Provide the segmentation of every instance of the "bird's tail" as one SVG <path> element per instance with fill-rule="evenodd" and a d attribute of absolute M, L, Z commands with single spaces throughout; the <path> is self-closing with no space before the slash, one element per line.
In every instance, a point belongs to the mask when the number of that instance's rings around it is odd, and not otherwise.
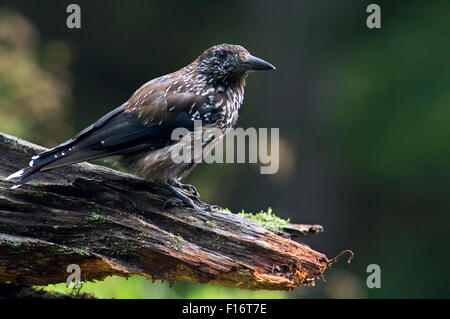
<path fill-rule="evenodd" d="M 41 174 L 43 168 L 61 159 L 62 156 L 58 156 L 59 154 L 50 153 L 50 155 L 46 152 L 39 155 L 33 156 L 28 166 L 8 176 L 5 180 L 14 182 L 14 185 L 10 188 L 15 189 L 23 185 L 23 184 L 36 178 Z"/>

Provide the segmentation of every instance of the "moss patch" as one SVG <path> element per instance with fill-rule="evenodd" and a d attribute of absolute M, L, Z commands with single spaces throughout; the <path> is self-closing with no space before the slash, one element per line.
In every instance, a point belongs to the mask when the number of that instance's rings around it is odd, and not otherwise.
<path fill-rule="evenodd" d="M 169 233 L 169 236 L 174 239 L 178 241 L 180 243 L 184 243 L 185 241 L 182 237 L 178 235 L 174 235 L 173 233 Z"/>
<path fill-rule="evenodd" d="M 22 246 L 22 242 L 18 241 L 11 240 L 0 240 L 0 246 L 7 246 L 11 248 L 18 248 Z"/>
<path fill-rule="evenodd" d="M 105 218 L 98 214 L 93 214 L 93 215 L 86 218 L 87 222 L 90 223 L 98 223 L 103 224 L 109 221 L 105 219 Z"/>
<path fill-rule="evenodd" d="M 181 250 L 178 247 L 169 241 L 166 241 L 165 244 L 167 247 L 173 250 L 177 251 Z"/>
<path fill-rule="evenodd" d="M 279 233 L 283 231 L 284 228 L 290 225 L 290 219 L 285 220 L 273 214 L 272 209 L 269 207 L 266 212 L 262 210 L 258 214 L 249 213 L 245 213 L 243 209 L 238 215 L 245 218 L 249 219 L 267 229 L 271 231 Z"/>
<path fill-rule="evenodd" d="M 211 227 L 216 227 L 217 226 L 215 222 L 213 221 L 206 221 L 206 224 Z"/>
<path fill-rule="evenodd" d="M 60 245 L 54 245 L 56 246 L 51 246 L 51 250 L 56 253 L 59 254 L 65 254 L 63 255 L 71 254 L 75 254 L 87 256 L 90 256 L 90 249 L 88 248 L 81 249 L 79 248 L 71 248 L 66 246 Z"/>

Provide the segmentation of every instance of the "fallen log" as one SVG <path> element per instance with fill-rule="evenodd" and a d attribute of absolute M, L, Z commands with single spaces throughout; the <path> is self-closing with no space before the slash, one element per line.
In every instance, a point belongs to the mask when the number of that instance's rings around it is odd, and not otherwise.
<path fill-rule="evenodd" d="M 27 165 L 30 157 L 46 149 L 12 136 L 0 133 L 0 250 L 0 282 L 26 286 L 54 284 L 67 281 L 67 265 L 76 264 L 81 268 L 81 281 L 101 280 L 108 276 L 114 275 L 127 277 L 134 274 L 141 275 L 153 280 L 184 281 L 216 284 L 247 289 L 272 289 L 287 290 L 303 285 L 313 285 L 315 280 L 335 261 L 301 243 L 292 240 L 290 236 L 323 231 L 320 225 L 288 225 L 281 234 L 270 231 L 248 219 L 229 212 L 214 210 L 209 214 L 187 207 L 163 205 L 167 199 L 172 197 L 171 193 L 159 185 L 124 173 L 100 166 L 84 163 L 55 169 L 36 180 L 17 189 L 10 189 L 11 183 L 4 180 L 6 176 Z"/>

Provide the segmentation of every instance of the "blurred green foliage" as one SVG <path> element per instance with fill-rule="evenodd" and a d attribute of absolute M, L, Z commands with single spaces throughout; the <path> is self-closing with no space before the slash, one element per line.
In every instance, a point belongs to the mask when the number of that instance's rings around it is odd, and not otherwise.
<path fill-rule="evenodd" d="M 365 183 L 369 180 L 384 187 L 394 186 L 394 191 L 406 197 L 413 191 L 420 191 L 422 196 L 433 198 L 442 199 L 448 196 L 448 190 L 443 183 L 450 180 L 450 106 L 450 72 L 448 72 L 450 43 L 448 40 L 450 28 L 449 5 L 442 2 L 434 2 L 426 5 L 411 5 L 408 11 L 402 9 L 395 12 L 385 24 L 387 31 L 369 34 L 351 46 L 351 51 L 341 60 L 330 66 L 329 75 L 325 85 L 329 89 L 323 102 L 333 106 L 326 115 L 330 122 L 329 126 L 336 135 L 334 147 L 339 148 L 344 155 L 340 164 L 343 168 L 353 171 L 352 175 L 357 176 L 360 183 Z"/>
<path fill-rule="evenodd" d="M 278 299 L 287 297 L 287 292 L 271 291 L 250 291 L 239 289 L 235 289 L 214 285 L 205 285 L 180 282 L 172 285 L 168 282 L 156 281 L 153 283 L 149 280 L 139 276 L 132 276 L 128 278 L 115 277 L 107 277 L 104 281 L 82 283 L 81 293 L 91 293 L 98 298 L 122 298 L 126 299 L 147 298 L 159 298 L 184 299 L 189 298 L 193 299 L 210 298 L 227 299 L 236 298 L 240 299 L 249 298 L 269 298 Z M 51 285 L 44 287 L 37 287 L 49 291 L 55 291 L 63 293 L 71 293 L 71 288 L 66 288 L 66 284 L 59 284 L 57 285 Z"/>
<path fill-rule="evenodd" d="M 39 33 L 31 23 L 21 15 L 11 10 L 0 9 L 0 59 L 1 63 L 0 74 L 0 130 L 30 140 L 49 145 L 58 141 L 54 132 L 69 134 L 72 130 L 63 123 L 66 103 L 70 101 L 71 89 L 67 79 L 67 68 L 70 52 L 63 42 L 51 42 L 40 48 Z M 43 67 L 47 64 L 48 68 Z"/>

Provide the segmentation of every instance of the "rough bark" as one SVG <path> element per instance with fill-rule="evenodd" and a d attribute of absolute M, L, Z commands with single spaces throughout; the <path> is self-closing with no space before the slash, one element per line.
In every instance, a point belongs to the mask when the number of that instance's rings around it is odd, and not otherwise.
<path fill-rule="evenodd" d="M 110 275 L 126 276 L 137 274 L 154 280 L 161 279 L 172 281 L 182 280 L 250 289 L 290 289 L 303 285 L 311 285 L 335 259 L 329 260 L 325 255 L 291 239 L 293 234 L 323 231 L 319 225 L 290 225 L 283 234 L 276 234 L 250 221 L 235 214 L 215 210 L 209 215 L 191 208 L 175 206 L 164 208 L 163 203 L 172 196 L 167 190 L 156 184 L 107 168 L 85 163 L 59 168 L 43 175 L 37 180 L 14 190 L 10 189 L 11 183 L 3 180 L 11 173 L 27 165 L 31 157 L 45 149 L 11 136 L 0 133 L 0 253 L 0 283 L 11 283 L 21 285 L 43 285 L 65 282 L 69 274 L 65 270 L 70 263 L 80 265 L 82 281 L 101 280 Z"/>

